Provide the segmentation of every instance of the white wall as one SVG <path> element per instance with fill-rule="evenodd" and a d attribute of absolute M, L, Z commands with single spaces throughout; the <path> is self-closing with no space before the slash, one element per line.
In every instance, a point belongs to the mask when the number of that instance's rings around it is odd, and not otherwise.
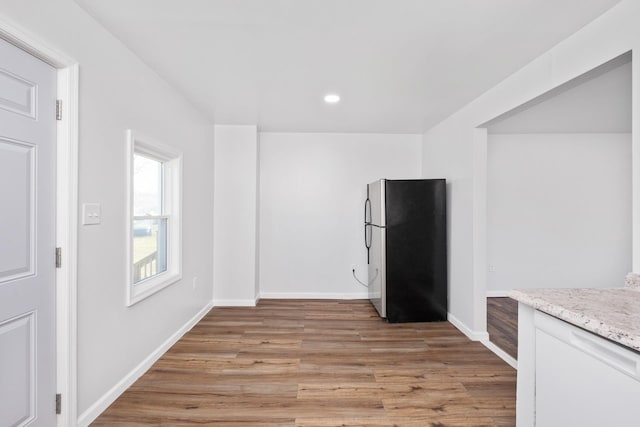
<path fill-rule="evenodd" d="M 536 134 L 490 135 L 488 140 L 487 185 L 487 233 L 489 269 L 487 283 L 487 294 L 505 294 L 509 289 L 543 288 L 619 287 L 621 277 L 631 270 L 631 134 Z"/>
<path fill-rule="evenodd" d="M 215 306 L 228 305 L 255 305 L 256 295 L 257 196 L 258 144 L 256 126 L 229 126 L 215 125 L 215 140 L 214 235 L 214 302 Z"/>
<path fill-rule="evenodd" d="M 78 61 L 80 68 L 79 159 L 79 202 L 97 202 L 102 204 L 102 223 L 97 226 L 79 226 L 78 304 L 78 414 L 85 425 L 114 397 L 121 381 L 126 381 L 135 368 L 200 312 L 212 300 L 212 274 L 213 196 L 210 190 L 213 181 L 211 132 L 205 119 L 169 86 L 71 0 L 3 0 L 0 4 L 0 18 L 22 29 L 53 48 Z M 126 228 L 125 131 L 130 127 L 183 151 L 184 156 L 183 199 L 183 280 L 130 307 L 125 304 L 126 269 L 125 248 L 128 241 Z M 192 286 L 194 277 L 198 277 L 198 286 Z"/>
<path fill-rule="evenodd" d="M 438 175 L 449 179 L 449 203 L 450 313 L 470 333 L 484 334 L 486 330 L 485 279 L 486 269 L 480 265 L 486 255 L 486 243 L 474 241 L 474 235 L 483 234 L 478 231 L 486 227 L 486 213 L 482 207 L 484 185 L 479 179 L 482 166 L 482 156 L 475 156 L 476 127 L 632 49 L 640 47 L 640 28 L 637 24 L 637 18 L 640 14 L 640 2 L 625 0 L 555 47 L 424 134 L 423 139 L 423 177 Z M 632 126 L 633 210 L 633 260 L 634 270 L 640 269 L 640 199 L 637 186 L 640 178 L 639 128 L 640 116 L 634 113 Z M 639 77 L 638 55 L 633 56 L 633 105 L 639 105 Z"/>
<path fill-rule="evenodd" d="M 260 133 L 260 295 L 264 298 L 275 297 L 366 298 L 367 290 L 353 279 L 350 265 L 356 265 L 357 273 L 361 280 L 366 281 L 366 253 L 363 234 L 363 206 L 366 194 L 366 184 L 381 178 L 419 178 L 421 135 L 308 134 L 300 133 Z"/>

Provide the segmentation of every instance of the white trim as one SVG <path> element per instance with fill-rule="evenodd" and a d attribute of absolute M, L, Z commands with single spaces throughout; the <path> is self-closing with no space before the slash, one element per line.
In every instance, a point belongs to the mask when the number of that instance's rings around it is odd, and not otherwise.
<path fill-rule="evenodd" d="M 152 352 L 141 362 L 101 397 L 94 402 L 88 409 L 79 416 L 77 425 L 82 427 L 87 426 L 92 422 L 140 377 L 179 340 L 203 318 L 204 318 L 214 305 L 210 302 L 205 306 L 164 342 L 158 348 Z"/>
<path fill-rule="evenodd" d="M 79 95 L 79 69 L 77 61 L 58 51 L 23 29 L 4 18 L 0 18 L 0 37 L 42 60 L 57 69 L 57 98 L 62 100 L 63 106 L 62 120 L 57 122 L 57 157 L 56 172 L 57 176 L 56 191 L 56 246 L 63 248 L 63 261 L 62 268 L 56 270 L 56 312 L 57 392 L 62 394 L 62 414 L 57 417 L 57 426 L 76 426 L 77 400 L 77 239 L 78 219 L 77 215 L 78 185 L 78 129 Z"/>
<path fill-rule="evenodd" d="M 257 305 L 258 299 L 254 299 L 222 299 L 224 300 L 216 299 L 213 300 L 213 306 L 216 307 L 254 307 Z"/>
<path fill-rule="evenodd" d="M 261 292 L 259 298 L 260 299 L 328 299 L 326 300 L 335 299 L 348 300 L 361 299 L 365 300 L 369 298 L 367 293 L 323 293 L 287 292 Z"/>
<path fill-rule="evenodd" d="M 451 313 L 448 313 L 448 321 L 461 332 L 473 341 L 481 341 L 481 342 L 489 340 L 489 334 L 485 331 L 475 331 L 471 329 L 457 318 Z"/>
<path fill-rule="evenodd" d="M 486 293 L 486 297 L 489 298 L 493 297 L 497 298 L 502 297 L 509 297 L 511 290 L 487 290 Z"/>
<path fill-rule="evenodd" d="M 518 366 L 517 360 L 508 354 L 489 340 L 481 341 L 482 344 L 491 351 L 499 357 L 513 368 L 517 370 Z"/>
<path fill-rule="evenodd" d="M 77 268 L 78 246 L 78 146 L 79 66 L 75 64 L 58 72 L 58 99 L 62 99 L 63 107 L 62 121 L 58 121 L 57 206 L 57 246 L 62 248 L 62 267 L 57 270 L 57 353 L 57 391 L 63 396 L 61 413 L 58 417 L 58 426 L 72 426 L 76 424 L 77 416 Z"/>
<path fill-rule="evenodd" d="M 0 20 L 0 37 L 41 60 L 58 69 L 62 69 L 70 67 L 78 63 L 71 58 L 48 45 L 43 42 L 15 24 L 2 17 Z"/>

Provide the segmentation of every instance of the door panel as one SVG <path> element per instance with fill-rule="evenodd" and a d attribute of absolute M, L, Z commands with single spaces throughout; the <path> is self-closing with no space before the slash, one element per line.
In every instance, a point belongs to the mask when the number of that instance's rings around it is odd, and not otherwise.
<path fill-rule="evenodd" d="M 35 418 L 36 396 L 35 379 L 36 379 L 35 364 L 34 313 L 32 312 L 4 322 L 0 325 L 0 377 L 3 383 L 9 384 L 13 387 L 0 387 L 0 412 L 3 420 L 8 421 L 10 425 L 25 425 Z"/>
<path fill-rule="evenodd" d="M 3 89 L 0 95 L 0 108 L 16 113 L 21 114 L 33 119 L 36 119 L 36 84 L 35 84 L 5 70 L 0 69 L 0 85 Z"/>
<path fill-rule="evenodd" d="M 34 226 L 33 203 L 35 196 L 33 185 L 34 179 L 34 146 L 5 139 L 0 139 L 0 199 L 3 203 L 2 210 L 3 220 L 0 224 L 0 233 L 4 241 L 0 248 L 0 283 L 33 274 L 34 261 L 33 252 L 35 231 Z"/>
<path fill-rule="evenodd" d="M 54 68 L 0 39 L 0 201 L 0 330 L 0 424 L 12 426 L 52 426 L 56 425 L 55 404 L 56 385 L 55 308 L 55 187 L 56 137 L 55 104 L 56 72 Z"/>

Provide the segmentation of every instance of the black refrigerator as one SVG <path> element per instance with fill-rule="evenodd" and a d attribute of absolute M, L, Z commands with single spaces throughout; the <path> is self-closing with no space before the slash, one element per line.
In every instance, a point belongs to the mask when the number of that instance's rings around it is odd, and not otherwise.
<path fill-rule="evenodd" d="M 367 198 L 365 202 L 365 245 L 367 249 L 369 298 L 381 316 L 389 322 L 419 322 L 447 320 L 447 258 L 446 235 L 446 183 L 445 179 L 393 180 L 382 179 L 367 185 Z"/>

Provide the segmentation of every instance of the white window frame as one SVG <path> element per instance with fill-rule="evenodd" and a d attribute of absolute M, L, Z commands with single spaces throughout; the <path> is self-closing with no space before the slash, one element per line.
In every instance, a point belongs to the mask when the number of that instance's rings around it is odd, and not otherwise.
<path fill-rule="evenodd" d="M 126 270 L 127 274 L 126 287 L 126 306 L 131 306 L 182 279 L 182 157 L 182 153 L 174 148 L 159 142 L 137 131 L 127 129 L 127 231 Z M 134 182 L 134 153 L 163 162 L 163 170 L 164 184 L 163 188 L 164 206 L 165 211 L 162 216 L 167 218 L 167 267 L 165 271 L 134 284 L 133 254 L 134 194 L 133 188 Z"/>

